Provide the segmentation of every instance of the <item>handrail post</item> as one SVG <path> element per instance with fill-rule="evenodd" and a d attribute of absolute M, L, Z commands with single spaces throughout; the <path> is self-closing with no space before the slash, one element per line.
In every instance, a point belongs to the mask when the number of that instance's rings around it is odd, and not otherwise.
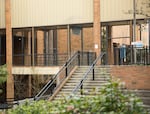
<path fill-rule="evenodd" d="M 93 73 L 92 71 L 93 76 L 93 80 L 95 80 L 95 74 L 94 65 L 93 67 Z"/>
<path fill-rule="evenodd" d="M 80 92 L 82 96 L 83 94 L 83 80 L 81 80 L 80 85 L 81 83 Z"/>
<path fill-rule="evenodd" d="M 89 62 L 89 52 L 87 52 L 87 65 L 91 64 Z"/>
<path fill-rule="evenodd" d="M 148 65 L 148 50 L 146 45 L 146 65 Z"/>
<path fill-rule="evenodd" d="M 144 53 L 144 65 L 146 65 L 146 49 L 145 48 L 143 49 Z"/>
<path fill-rule="evenodd" d="M 68 75 L 67 63 L 68 64 L 66 61 L 65 68 L 66 66 L 65 73 L 66 78 Z"/>
<path fill-rule="evenodd" d="M 80 66 L 80 51 L 78 51 L 78 66 Z"/>

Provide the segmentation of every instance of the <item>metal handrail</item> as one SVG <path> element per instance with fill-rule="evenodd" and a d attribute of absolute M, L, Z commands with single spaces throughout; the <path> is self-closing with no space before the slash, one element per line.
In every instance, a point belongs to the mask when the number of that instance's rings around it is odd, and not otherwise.
<path fill-rule="evenodd" d="M 54 84 L 57 79 L 59 75 L 62 71 L 66 70 L 66 68 L 67 68 L 69 64 L 71 64 L 72 61 L 78 56 L 78 52 L 77 52 L 65 63 L 56 75 L 54 75 L 53 79 L 48 82 L 41 90 L 34 98 L 34 100 L 39 100 L 46 91 Z M 55 91 L 57 87 L 58 88 L 57 86 L 55 89 Z"/>
<path fill-rule="evenodd" d="M 101 60 L 102 58 L 106 53 L 107 52 L 102 52 L 96 59 L 87 71 L 84 75 L 82 79 L 81 79 L 79 83 L 74 89 L 72 92 L 73 95 L 75 95 L 79 89 L 79 88 L 83 88 L 82 85 L 83 87 L 83 83 L 87 78 L 89 73 L 93 70 L 93 81 L 94 79 L 94 67 L 100 58 Z M 82 91 L 81 90 L 81 92 L 82 92 Z M 70 97 L 71 97 L 71 96 L 70 95 Z"/>
<path fill-rule="evenodd" d="M 34 56 L 34 66 L 58 66 L 58 65 L 62 66 L 68 59 L 68 54 L 66 53 L 60 53 L 46 54 L 47 53 L 39 54 L 35 53 Z M 30 54 L 14 54 L 13 57 L 13 66 L 32 66 L 33 61 L 32 61 L 31 57 L 33 56 Z M 15 61 L 18 60 L 20 61 Z"/>
<path fill-rule="evenodd" d="M 30 102 L 34 101 L 34 100 L 47 99 L 51 96 L 52 96 L 52 95 L 62 83 L 67 77 L 73 69 L 75 66 L 86 65 L 84 64 L 89 65 L 95 60 L 95 54 L 96 56 L 95 52 L 81 52 L 79 51 L 77 52 L 68 60 L 66 62 L 61 68 L 57 74 L 53 76 L 51 80 L 49 81 L 48 82 L 40 91 L 35 97 L 29 98 L 22 100 L 13 101 L 13 99 L 10 103 L 12 104 L 6 103 L 4 105 L 6 104 L 8 106 L 2 108 L 4 109 L 10 107 L 10 108 L 15 105 L 19 105 L 25 103 L 27 99 Z M 53 86 L 57 80 L 57 77 L 58 79 L 60 75 L 61 77 L 63 74 L 63 78 L 62 76 L 61 79 L 58 84 L 54 87 Z M 52 92 L 50 89 L 51 89 L 51 87 L 53 87 L 52 90 L 53 88 Z M 49 92 L 49 89 L 51 93 L 46 93 Z"/>

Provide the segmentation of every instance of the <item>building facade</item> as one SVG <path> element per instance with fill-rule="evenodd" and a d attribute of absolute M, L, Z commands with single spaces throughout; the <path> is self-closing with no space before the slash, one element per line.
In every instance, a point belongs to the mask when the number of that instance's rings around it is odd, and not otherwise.
<path fill-rule="evenodd" d="M 114 44 L 120 45 L 124 44 L 129 45 L 134 41 L 142 41 L 145 46 L 149 46 L 149 21 L 150 9 L 148 6 L 150 0 L 137 0 L 136 5 L 136 38 L 133 38 L 133 0 L 75 0 L 31 0 L 0 0 L 0 65 L 7 64 L 7 67 L 9 75 L 7 80 L 5 97 L 8 98 L 17 99 L 17 91 L 16 85 L 17 80 L 25 80 L 24 88 L 28 88 L 23 96 L 30 97 L 35 94 L 33 88 L 30 86 L 37 81 L 34 80 L 40 80 L 38 76 L 34 77 L 36 75 L 41 75 L 48 78 L 46 79 L 48 80 L 50 76 L 56 74 L 67 59 L 77 51 L 96 52 L 97 56 L 103 51 L 107 51 L 107 63 L 112 65 L 115 61 L 114 60 Z M 43 78 L 44 83 L 45 78 Z"/>

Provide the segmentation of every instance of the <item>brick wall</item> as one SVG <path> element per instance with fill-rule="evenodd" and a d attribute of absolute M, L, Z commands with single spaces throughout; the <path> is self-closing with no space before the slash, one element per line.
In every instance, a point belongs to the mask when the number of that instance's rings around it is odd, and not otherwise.
<path fill-rule="evenodd" d="M 67 34 L 67 29 L 58 29 L 57 32 L 57 39 L 58 37 L 57 42 L 58 53 L 67 53 L 67 42 L 68 44 L 67 37 L 68 32 Z"/>
<path fill-rule="evenodd" d="M 94 47 L 93 36 L 93 28 L 92 27 L 90 28 L 83 28 L 83 46 L 84 44 L 83 49 L 85 51 L 94 51 Z"/>
<path fill-rule="evenodd" d="M 121 81 L 125 82 L 127 88 L 132 89 L 150 89 L 150 66 L 112 66 L 111 69 L 111 75 L 115 78 L 119 78 Z"/>
<path fill-rule="evenodd" d="M 94 45 L 93 32 L 93 28 L 91 27 L 87 28 L 83 28 L 83 51 L 94 51 Z M 58 29 L 57 33 L 58 37 L 57 35 L 58 39 L 57 42 L 58 52 L 61 53 L 67 53 L 67 42 L 68 44 L 67 37 L 67 29 Z M 72 30 L 71 32 L 71 36 L 70 34 L 71 40 L 71 52 L 73 53 L 79 50 L 81 50 L 81 34 L 77 34 L 77 35 L 72 33 Z"/>

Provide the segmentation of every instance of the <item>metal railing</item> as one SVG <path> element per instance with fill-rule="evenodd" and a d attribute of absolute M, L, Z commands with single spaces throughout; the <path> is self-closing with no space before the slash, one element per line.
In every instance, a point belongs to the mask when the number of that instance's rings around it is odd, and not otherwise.
<path fill-rule="evenodd" d="M 89 73 L 91 73 L 92 72 L 92 79 L 95 80 L 95 70 L 94 70 L 95 65 L 98 63 L 99 60 L 100 60 L 100 62 L 101 62 L 102 59 L 102 60 L 105 54 L 107 53 L 103 52 L 96 59 L 92 64 L 87 71 L 83 76 L 83 78 L 79 82 L 79 84 L 73 89 L 72 94 L 75 95 L 79 90 L 80 89 L 81 91 L 80 92 L 81 92 L 81 96 L 83 94 L 82 88 L 83 89 L 83 85 L 85 80 L 87 79 L 88 76 L 89 76 Z M 99 64 L 100 64 L 100 63 Z"/>
<path fill-rule="evenodd" d="M 96 57 L 96 53 L 94 52 L 78 52 L 80 51 L 77 52 L 68 60 L 66 62 L 62 67 L 58 73 L 51 78 L 53 79 L 49 80 L 49 81 L 41 90 L 34 98 L 28 98 L 27 100 L 31 102 L 35 100 L 47 99 L 51 97 L 49 96 L 53 96 L 52 95 L 67 77 L 73 69 L 76 66 L 87 65 L 91 65 L 95 59 Z M 12 99 L 15 99 L 13 98 L 9 100 L 11 101 L 10 102 L 2 103 L 0 107 L 0 109 L 7 109 L 11 108 L 15 105 L 19 105 L 25 103 L 26 101 L 26 99 L 24 100 L 13 101 Z"/>
<path fill-rule="evenodd" d="M 126 65 L 139 64 L 146 65 L 150 65 L 150 49 L 148 47 L 144 48 L 135 48 L 137 47 L 129 46 L 131 47 L 121 48 L 115 47 L 114 50 L 114 61 L 115 65 Z"/>
<path fill-rule="evenodd" d="M 54 54 L 34 54 L 34 66 L 62 66 L 68 59 L 68 54 L 66 53 L 60 54 L 62 53 L 57 54 L 58 53 Z M 33 62 L 32 59 L 32 55 L 30 54 L 31 55 L 21 54 L 16 54 L 14 55 L 13 56 L 13 65 L 16 66 L 32 66 Z"/>
<path fill-rule="evenodd" d="M 74 66 L 86 65 L 90 65 L 95 60 L 96 54 L 93 52 L 76 52 L 62 67 L 58 73 L 44 86 L 41 90 L 34 98 L 35 100 L 46 99 L 50 98 L 51 95 L 52 97 L 52 95 L 62 83 L 67 77 L 73 69 L 74 68 L 76 67 Z"/>

